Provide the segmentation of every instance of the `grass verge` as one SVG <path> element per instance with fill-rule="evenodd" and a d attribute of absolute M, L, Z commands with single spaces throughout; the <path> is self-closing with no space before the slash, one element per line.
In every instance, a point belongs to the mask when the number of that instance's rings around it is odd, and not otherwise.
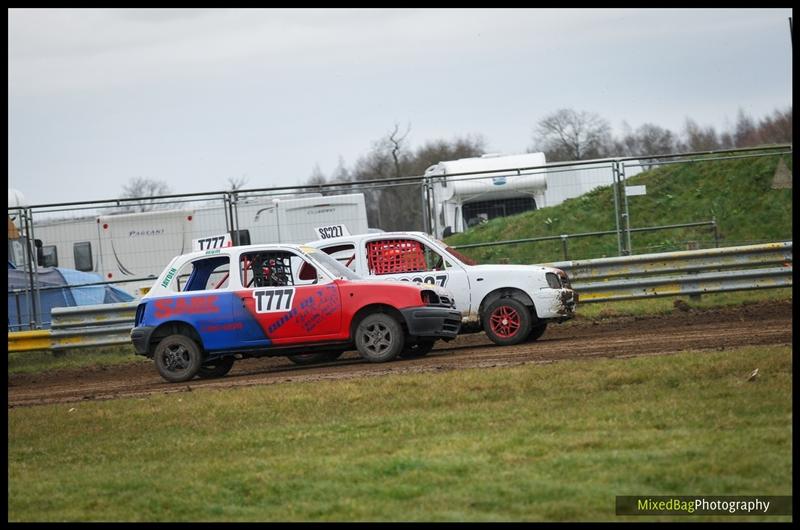
<path fill-rule="evenodd" d="M 676 311 L 678 305 L 685 310 L 691 309 L 699 311 L 725 307 L 753 305 L 773 301 L 792 301 L 792 287 L 747 291 L 714 293 L 704 294 L 696 299 L 689 296 L 675 296 L 604 303 L 578 304 L 577 319 L 584 319 L 610 318 L 621 316 L 664 315 Z"/>
<path fill-rule="evenodd" d="M 791 403 L 792 381 L 791 350 L 787 345 L 616 360 L 574 361 L 504 368 L 186 392 L 144 398 L 10 409 L 8 423 L 8 517 L 9 521 L 336 520 L 383 521 L 620 520 L 614 514 L 614 495 L 737 494 L 788 495 L 792 490 Z M 746 378 L 756 366 L 761 374 L 754 382 Z M 635 517 L 639 521 L 669 517 Z M 682 517 L 681 521 L 712 518 Z M 739 517 L 718 517 L 729 522 Z"/>
<path fill-rule="evenodd" d="M 94 366 L 104 366 L 144 362 L 152 362 L 142 356 L 136 355 L 132 347 L 126 346 L 66 350 L 58 353 L 46 351 L 14 352 L 8 352 L 8 374 L 36 373 L 62 369 L 76 369 Z"/>

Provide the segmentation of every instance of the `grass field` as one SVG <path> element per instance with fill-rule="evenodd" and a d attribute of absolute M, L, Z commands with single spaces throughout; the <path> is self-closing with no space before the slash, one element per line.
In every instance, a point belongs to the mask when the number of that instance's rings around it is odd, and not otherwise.
<path fill-rule="evenodd" d="M 157 520 L 236 521 L 320 520 L 403 521 L 614 520 L 614 495 L 735 494 L 788 495 L 792 488 L 792 364 L 790 347 L 751 348 L 616 360 L 574 361 L 514 367 L 216 390 L 200 390 L 141 398 L 10 409 L 8 423 L 8 521 L 153 521 Z M 761 376 L 751 383 L 745 379 L 758 366 Z"/>

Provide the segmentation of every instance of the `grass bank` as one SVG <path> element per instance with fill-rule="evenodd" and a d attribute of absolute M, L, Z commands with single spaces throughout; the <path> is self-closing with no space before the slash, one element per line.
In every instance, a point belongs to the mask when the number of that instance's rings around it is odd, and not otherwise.
<path fill-rule="evenodd" d="M 659 226 L 716 220 L 719 230 L 720 246 L 732 246 L 792 239 L 792 189 L 772 189 L 772 183 L 781 160 L 791 172 L 793 158 L 788 155 L 667 165 L 647 171 L 628 179 L 628 185 L 647 185 L 647 195 L 628 198 L 631 227 Z M 552 207 L 547 207 L 517 215 L 495 219 L 448 238 L 447 243 L 452 246 L 498 241 L 615 230 L 614 202 L 611 186 L 605 186 Z M 565 260 L 561 240 L 538 242 L 460 250 L 481 263 L 541 263 Z M 713 231 L 707 227 L 635 233 L 631 235 L 633 252 L 637 254 L 686 250 L 688 242 L 696 242 L 700 248 L 714 247 Z M 617 237 L 613 235 L 570 239 L 568 243 L 568 260 L 618 256 Z"/>
<path fill-rule="evenodd" d="M 787 347 L 753 347 L 727 351 L 686 353 L 621 360 L 575 361 L 505 368 L 187 392 L 142 398 L 10 409 L 8 423 L 8 521 L 169 521 L 176 520 L 213 521 L 344 520 L 401 521 L 614 520 L 614 495 L 735 494 L 787 495 L 791 493 L 792 448 L 791 443 L 791 349 Z M 746 376 L 757 366 L 761 376 L 749 383 Z"/>

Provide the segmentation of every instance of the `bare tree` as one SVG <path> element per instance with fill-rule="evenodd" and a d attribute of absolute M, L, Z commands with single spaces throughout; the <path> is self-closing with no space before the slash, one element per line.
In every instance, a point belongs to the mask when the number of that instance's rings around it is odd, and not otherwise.
<path fill-rule="evenodd" d="M 421 176 L 428 167 L 439 162 L 478 155 L 483 152 L 485 143 L 480 136 L 455 139 L 451 142 L 440 140 L 430 141 L 413 152 L 407 145 L 408 130 L 401 135 L 399 126 L 395 125 L 392 131 L 374 143 L 370 152 L 359 158 L 349 175 L 355 181 L 378 180 L 390 180 L 402 177 Z M 386 230 L 422 230 L 422 192 L 421 185 L 416 183 L 399 183 L 395 186 L 362 188 L 358 191 L 365 193 L 369 225 Z"/>
<path fill-rule="evenodd" d="M 123 186 L 123 192 L 120 198 L 127 199 L 131 199 L 135 198 L 141 200 L 126 202 L 120 205 L 119 212 L 143 212 L 152 210 L 160 206 L 155 200 L 161 196 L 170 194 L 171 190 L 166 182 L 157 180 L 138 177 L 134 177 L 127 184 Z"/>
<path fill-rule="evenodd" d="M 758 127 L 761 142 L 765 144 L 769 144 L 792 143 L 792 108 L 790 107 L 784 111 L 775 109 L 772 117 L 768 116 L 761 120 Z"/>
<path fill-rule="evenodd" d="M 228 177 L 227 181 L 228 183 L 228 187 L 227 191 L 231 192 L 235 201 L 241 199 L 245 200 L 246 196 L 241 196 L 237 191 L 242 189 L 248 180 L 246 176 L 243 175 L 239 177 Z"/>
<path fill-rule="evenodd" d="M 227 182 L 228 180 L 228 191 L 234 192 L 239 190 L 243 188 L 247 181 L 248 180 L 246 176 L 242 175 L 241 177 L 228 177 Z"/>
<path fill-rule="evenodd" d="M 680 150 L 689 151 L 707 151 L 719 149 L 721 145 L 716 131 L 713 126 L 701 127 L 693 120 L 687 117 L 684 127 L 684 142 L 680 144 Z"/>
<path fill-rule="evenodd" d="M 395 123 L 393 131 L 388 136 L 386 140 L 389 145 L 389 147 L 394 164 L 395 174 L 395 178 L 400 178 L 401 176 L 400 154 L 403 148 L 403 143 L 410 132 L 410 124 L 406 127 L 406 132 L 401 135 L 399 133 L 399 125 Z"/>
<path fill-rule="evenodd" d="M 627 123 L 623 122 L 623 136 L 614 142 L 615 154 L 621 156 L 632 156 L 639 157 L 642 163 L 648 162 L 647 155 L 671 154 L 676 150 L 677 139 L 671 131 L 653 124 L 645 123 L 633 131 Z M 651 166 L 645 164 L 645 169 Z"/>
<path fill-rule="evenodd" d="M 545 151 L 546 159 L 553 161 L 564 161 L 605 157 L 612 143 L 610 126 L 608 122 L 597 114 L 584 111 L 579 112 L 572 109 L 560 109 L 539 121 L 534 132 L 534 150 Z"/>
<path fill-rule="evenodd" d="M 733 137 L 733 142 L 736 147 L 749 147 L 761 144 L 760 132 L 753 119 L 740 108 L 737 115 L 737 120 Z"/>

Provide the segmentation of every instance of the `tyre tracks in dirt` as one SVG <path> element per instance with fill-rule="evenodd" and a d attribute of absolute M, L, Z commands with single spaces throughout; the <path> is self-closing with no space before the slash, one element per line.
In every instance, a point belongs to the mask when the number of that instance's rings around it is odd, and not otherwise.
<path fill-rule="evenodd" d="M 13 407 L 133 397 L 206 389 L 220 389 L 258 385 L 373 377 L 407 373 L 425 373 L 451 370 L 500 367 L 534 363 L 548 363 L 566 360 L 589 360 L 601 358 L 623 358 L 667 354 L 690 350 L 716 350 L 761 345 L 790 345 L 792 341 L 792 301 L 779 301 L 701 311 L 675 311 L 670 314 L 642 317 L 620 317 L 596 320 L 578 319 L 559 325 L 551 325 L 539 341 L 510 346 L 496 346 L 482 333 L 462 336 L 449 343 L 440 342 L 432 352 L 423 358 L 372 364 L 361 360 L 356 352 L 348 352 L 335 362 L 309 366 L 297 366 L 284 357 L 249 359 L 237 362 L 229 374 L 223 378 L 204 380 L 196 379 L 186 383 L 170 384 L 161 379 L 152 363 L 133 363 L 124 365 L 64 370 L 35 374 L 10 375 L 8 381 L 8 408 Z"/>

